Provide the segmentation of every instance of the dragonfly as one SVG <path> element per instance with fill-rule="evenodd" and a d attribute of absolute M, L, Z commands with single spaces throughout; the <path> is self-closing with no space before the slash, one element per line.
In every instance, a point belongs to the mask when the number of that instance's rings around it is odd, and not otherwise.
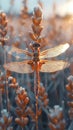
<path fill-rule="evenodd" d="M 15 57 L 23 60 L 24 61 L 16 62 L 12 62 L 4 64 L 4 68 L 7 70 L 14 72 L 21 73 L 31 73 L 35 71 L 36 70 L 40 72 L 47 72 L 51 73 L 59 71 L 68 67 L 69 67 L 69 62 L 61 60 L 55 60 L 51 59 L 54 58 L 65 52 L 69 47 L 69 44 L 67 43 L 58 45 L 55 47 L 51 48 L 41 51 L 40 48 L 40 44 L 36 43 L 30 45 L 31 51 L 25 50 L 20 49 L 14 46 L 4 46 L 5 51 L 9 52 L 7 53 Z"/>
<path fill-rule="evenodd" d="M 34 72 L 34 90 L 36 101 L 36 113 L 35 117 L 36 125 L 36 130 L 38 130 L 38 105 L 39 107 L 38 98 L 39 87 L 40 83 L 39 72 L 47 72 L 51 73 L 54 72 L 59 71 L 68 67 L 69 67 L 69 63 L 67 61 L 59 60 L 54 60 L 50 58 L 54 58 L 63 53 L 69 48 L 69 44 L 68 43 L 59 45 L 55 47 L 41 51 L 40 46 L 40 44 L 36 43 L 34 43 L 30 45 L 31 51 L 25 50 L 20 49 L 13 46 L 12 47 L 10 46 L 6 46 L 4 47 L 7 52 L 11 55 L 12 55 L 17 58 L 21 58 L 23 60 L 19 62 L 12 62 L 4 64 L 4 68 L 7 70 L 19 73 L 30 73 Z"/>

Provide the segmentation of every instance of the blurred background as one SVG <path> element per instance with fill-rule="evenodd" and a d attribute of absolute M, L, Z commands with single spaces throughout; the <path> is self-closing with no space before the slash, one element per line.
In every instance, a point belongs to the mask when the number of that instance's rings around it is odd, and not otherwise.
<path fill-rule="evenodd" d="M 45 17 L 49 17 L 51 13 L 52 14 L 55 13 L 63 16 L 69 14 L 73 14 L 73 9 L 72 4 L 73 6 L 73 0 L 60 0 L 62 1 L 58 0 L 29 0 L 27 1 L 28 11 L 31 12 L 32 12 L 34 7 L 36 7 L 38 4 L 38 2 L 42 3 L 43 8 L 43 12 Z M 12 1 L 11 3 L 11 0 L 0 0 L 0 9 L 5 10 L 3 11 L 8 12 L 10 10 L 11 4 L 12 3 L 13 3 L 13 6 L 11 12 L 18 13 L 20 12 L 22 4 L 22 0 L 17 1 L 19 0 L 12 0 Z M 54 11 L 53 9 L 54 7 Z"/>

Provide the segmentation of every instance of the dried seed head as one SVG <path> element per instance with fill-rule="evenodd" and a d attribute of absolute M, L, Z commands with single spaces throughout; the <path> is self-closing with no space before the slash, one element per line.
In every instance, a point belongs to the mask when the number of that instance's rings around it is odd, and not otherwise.
<path fill-rule="evenodd" d="M 25 89 L 21 87 L 19 87 L 16 92 L 17 95 L 15 99 L 18 106 L 19 106 L 23 111 L 29 102 L 29 98 Z"/>
<path fill-rule="evenodd" d="M 32 23 L 33 21 L 32 27 L 33 33 L 30 32 L 29 35 L 32 40 L 38 43 L 42 41 L 42 36 L 40 41 L 40 37 L 43 27 L 41 26 L 42 16 L 42 11 L 40 7 L 36 7 L 38 8 L 34 8 L 34 14 L 33 12 Z"/>
<path fill-rule="evenodd" d="M 41 104 L 40 105 L 39 103 L 40 109 L 41 111 L 42 109 L 41 105 L 42 104 L 42 106 L 46 108 L 48 106 L 49 102 L 48 95 L 45 88 L 44 88 L 42 84 L 40 84 L 40 86 L 38 88 L 38 97 L 41 103 Z"/>
<path fill-rule="evenodd" d="M 54 109 L 50 109 L 49 115 L 48 116 L 50 120 L 49 125 L 50 129 L 53 130 L 57 130 L 57 128 L 62 129 L 60 130 L 65 130 L 65 122 L 63 114 L 63 110 L 59 105 L 55 105 L 57 106 L 54 106 Z"/>
<path fill-rule="evenodd" d="M 9 75 L 8 80 L 9 87 L 16 89 L 18 87 L 18 83 L 15 77 L 14 79 L 11 75 L 10 77 Z"/>
<path fill-rule="evenodd" d="M 16 112 L 18 116 L 19 117 L 15 119 L 15 122 L 21 126 L 22 128 L 26 126 L 29 120 L 28 118 L 28 114 L 30 116 L 32 115 L 30 114 L 32 111 L 30 107 L 28 107 L 29 103 L 28 105 L 29 101 L 29 96 L 28 98 L 27 93 L 25 89 L 21 87 L 19 88 L 18 89 L 16 95 L 17 93 L 17 95 L 15 99 L 18 107 L 16 108 Z"/>
<path fill-rule="evenodd" d="M 12 120 L 12 117 L 8 114 L 10 113 L 6 111 L 8 110 L 4 109 L 1 111 L 2 117 L 0 119 L 0 124 L 1 130 L 8 129 L 10 124 L 11 124 Z"/>
<path fill-rule="evenodd" d="M 7 25 L 8 21 L 6 17 L 6 14 L 4 12 L 0 12 L 0 42 L 3 46 L 7 40 L 6 36 L 7 32 L 8 28 L 7 30 Z"/>

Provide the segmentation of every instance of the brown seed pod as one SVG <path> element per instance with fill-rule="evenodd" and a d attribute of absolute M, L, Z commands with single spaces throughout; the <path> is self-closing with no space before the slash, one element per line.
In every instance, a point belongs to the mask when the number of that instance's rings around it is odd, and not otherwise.
<path fill-rule="evenodd" d="M 24 101 L 25 104 L 27 105 L 29 102 L 29 98 L 27 96 Z"/>
<path fill-rule="evenodd" d="M 66 90 L 70 92 L 72 92 L 72 86 L 73 85 L 69 84 L 67 85 L 66 86 Z"/>
<path fill-rule="evenodd" d="M 67 102 L 68 106 L 73 108 L 73 101 L 68 102 L 70 101 Z"/>
<path fill-rule="evenodd" d="M 22 118 L 17 118 L 16 117 L 15 122 L 22 127 L 25 127 L 27 124 L 29 120 L 28 117 L 20 117 Z"/>
<path fill-rule="evenodd" d="M 30 38 L 34 41 L 37 41 L 38 36 L 36 36 L 38 35 L 30 32 L 29 33 Z"/>
<path fill-rule="evenodd" d="M 34 16 L 37 17 L 42 17 L 42 12 L 41 8 L 37 7 L 38 8 L 34 8 Z"/>
<path fill-rule="evenodd" d="M 32 17 L 32 21 L 34 25 L 39 26 L 42 20 L 42 18 L 40 18 L 40 17 L 36 19 L 36 17 Z"/>
<path fill-rule="evenodd" d="M 40 36 L 41 32 L 43 28 L 43 26 L 38 26 L 32 25 L 33 32 L 36 34 L 38 35 L 36 36 Z"/>
<path fill-rule="evenodd" d="M 50 122 L 49 125 L 50 130 L 57 130 L 55 125 Z"/>
<path fill-rule="evenodd" d="M 17 82 L 15 77 L 14 79 L 13 77 L 12 82 L 14 84 Z"/>

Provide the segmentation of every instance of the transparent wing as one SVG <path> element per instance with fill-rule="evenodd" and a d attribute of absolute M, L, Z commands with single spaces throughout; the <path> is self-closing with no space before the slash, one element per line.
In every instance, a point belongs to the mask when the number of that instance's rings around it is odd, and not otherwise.
<path fill-rule="evenodd" d="M 32 73 L 33 71 L 31 67 L 28 63 L 28 61 L 25 61 L 21 62 L 12 62 L 5 64 L 4 63 L 4 68 L 7 70 L 19 73 Z"/>
<path fill-rule="evenodd" d="M 55 57 L 61 54 L 62 53 L 63 53 L 69 48 L 69 44 L 67 42 L 66 44 L 62 44 L 50 49 L 45 50 L 41 52 L 39 57 L 40 59 L 43 58 L 50 58 Z"/>
<path fill-rule="evenodd" d="M 4 48 L 7 52 L 9 54 L 17 58 L 26 59 L 27 59 L 27 56 L 29 60 L 30 58 L 32 55 L 33 54 L 27 51 L 28 50 L 23 50 L 15 47 L 13 46 L 4 46 Z"/>
<path fill-rule="evenodd" d="M 50 61 L 46 60 L 43 60 L 44 63 L 41 67 L 40 72 L 54 72 L 59 71 L 68 67 L 69 67 L 69 63 L 62 60 L 56 61 L 48 60 Z"/>

